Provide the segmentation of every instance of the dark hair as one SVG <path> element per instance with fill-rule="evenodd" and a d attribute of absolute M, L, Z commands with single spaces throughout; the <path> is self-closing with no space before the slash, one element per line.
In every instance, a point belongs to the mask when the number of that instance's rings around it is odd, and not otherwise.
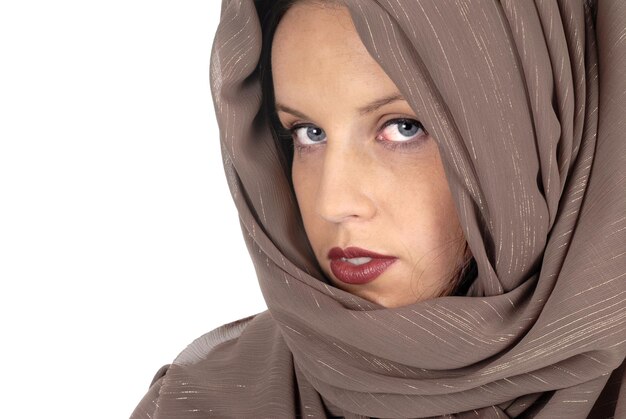
<path fill-rule="evenodd" d="M 284 171 L 293 191 L 293 186 L 291 178 L 291 168 L 293 160 L 293 145 L 282 128 L 275 107 L 275 100 L 272 77 L 271 64 L 271 51 L 272 43 L 276 29 L 280 20 L 292 5 L 303 0 L 257 0 L 255 3 L 261 23 L 262 33 L 262 47 L 258 66 L 259 70 L 259 75 L 262 92 L 262 107 L 265 117 L 268 122 Z"/>
<path fill-rule="evenodd" d="M 277 149 L 282 166 L 294 194 L 291 172 L 291 168 L 293 161 L 293 146 L 290 134 L 282 128 L 275 107 L 275 100 L 272 77 L 271 64 L 271 48 L 274 35 L 279 22 L 290 7 L 299 2 L 306 1 L 320 3 L 328 2 L 334 4 L 341 3 L 336 0 L 256 0 L 255 5 L 261 22 L 262 34 L 262 48 L 259 60 L 258 68 L 262 94 L 262 102 L 263 116 L 269 123 L 270 130 Z M 452 295 L 466 295 L 478 272 L 475 258 L 471 254 L 467 241 L 464 242 L 462 263 L 457 267 L 449 282 L 449 286 L 439 296 Z"/>

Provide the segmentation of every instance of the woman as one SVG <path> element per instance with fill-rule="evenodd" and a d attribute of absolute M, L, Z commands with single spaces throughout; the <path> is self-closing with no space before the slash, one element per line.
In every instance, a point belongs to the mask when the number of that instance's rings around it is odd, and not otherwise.
<path fill-rule="evenodd" d="M 276 1 L 225 0 L 212 54 L 211 78 L 226 173 L 268 310 L 223 326 L 199 338 L 155 376 L 150 389 L 133 414 L 132 418 L 277 417 L 415 418 L 420 417 L 538 417 L 595 418 L 626 417 L 625 357 L 626 353 L 626 202 L 623 185 L 626 149 L 622 131 L 626 114 L 626 47 L 626 4 L 618 0 L 534 2 L 425 2 L 412 0 Z"/>

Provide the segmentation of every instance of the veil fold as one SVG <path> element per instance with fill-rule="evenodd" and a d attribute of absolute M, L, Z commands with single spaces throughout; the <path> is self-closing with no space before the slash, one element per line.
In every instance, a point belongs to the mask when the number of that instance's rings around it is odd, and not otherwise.
<path fill-rule="evenodd" d="M 592 418 L 626 417 L 626 106 L 626 2 L 621 0 L 449 1 L 391 0 L 344 0 L 357 31 L 367 50 L 395 83 L 437 143 L 462 227 L 479 271 L 467 294 L 437 298 L 389 309 L 327 284 L 307 241 L 297 205 L 263 110 L 258 64 L 262 45 L 261 10 L 272 6 L 270 1 L 223 0 L 220 21 L 211 53 L 211 83 L 226 176 L 268 310 L 217 328 L 192 343 L 159 378 L 134 413 L 134 418 L 264 417 L 363 418 L 485 417 Z"/>

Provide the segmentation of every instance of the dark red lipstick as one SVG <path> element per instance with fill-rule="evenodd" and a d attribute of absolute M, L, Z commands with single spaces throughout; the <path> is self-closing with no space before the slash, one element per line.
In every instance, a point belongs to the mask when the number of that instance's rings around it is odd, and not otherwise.
<path fill-rule="evenodd" d="M 334 246 L 328 253 L 328 257 L 331 261 L 330 266 L 333 273 L 338 279 L 345 283 L 352 284 L 363 284 L 372 281 L 385 271 L 389 266 L 395 262 L 398 258 L 391 256 L 383 255 L 356 247 L 350 247 L 343 249 Z M 372 258 L 368 262 L 358 265 L 352 263 L 341 258 L 347 259 L 358 258 Z"/>

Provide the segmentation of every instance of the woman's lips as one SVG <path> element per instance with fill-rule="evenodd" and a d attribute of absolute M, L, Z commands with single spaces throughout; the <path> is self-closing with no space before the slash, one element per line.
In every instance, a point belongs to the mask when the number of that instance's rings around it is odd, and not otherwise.
<path fill-rule="evenodd" d="M 353 284 L 363 284 L 374 280 L 392 264 L 398 259 L 395 257 L 383 255 L 356 247 L 349 247 L 344 250 L 338 247 L 334 247 L 328 252 L 328 257 L 331 261 L 330 264 L 331 270 L 336 277 L 344 283 Z M 342 258 L 359 258 L 362 257 L 372 258 L 369 262 L 359 265 L 355 265 L 347 261 L 342 260 Z"/>

